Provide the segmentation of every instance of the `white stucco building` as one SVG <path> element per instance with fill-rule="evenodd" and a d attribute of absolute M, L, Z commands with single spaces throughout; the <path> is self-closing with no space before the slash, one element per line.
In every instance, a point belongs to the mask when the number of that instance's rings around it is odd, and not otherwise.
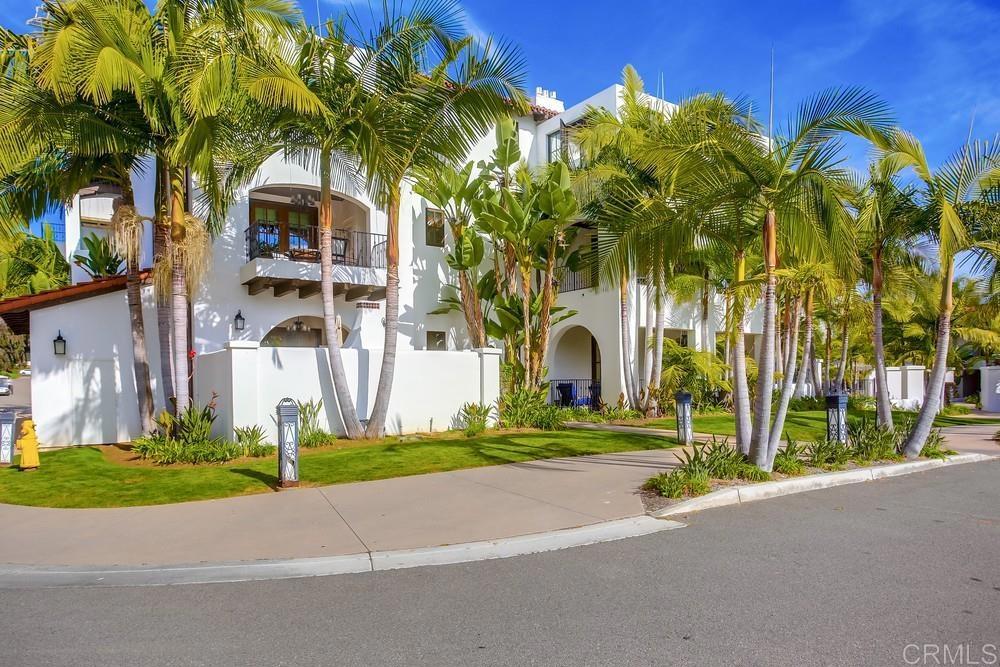
<path fill-rule="evenodd" d="M 192 296 L 190 335 L 195 399 L 203 402 L 218 394 L 221 433 L 228 434 L 235 425 L 257 423 L 270 428 L 269 416 L 280 393 L 301 400 L 323 397 L 330 430 L 341 431 L 325 355 L 316 350 L 325 343 L 321 322 L 317 224 L 319 175 L 275 154 L 265 163 L 229 210 L 224 229 L 214 241 L 211 264 L 200 289 Z M 71 288 L 0 304 L 0 311 L 9 321 L 30 318 L 33 414 L 42 446 L 126 442 L 139 434 L 129 328 L 123 277 L 93 282 L 75 266 Z M 388 428 L 392 432 L 447 429 L 464 401 L 494 401 L 499 390 L 499 356 L 493 350 L 472 351 L 460 313 L 433 314 L 446 285 L 455 283 L 445 260 L 448 231 L 425 201 L 406 188 L 400 220 L 400 315 L 397 368 Z M 336 309 L 342 320 L 346 363 L 360 415 L 367 416 L 377 380 L 385 289 L 385 214 L 372 205 L 361 183 L 336 183 L 333 207 Z M 550 381 L 581 381 L 580 396 L 599 390 L 606 402 L 614 403 L 623 388 L 617 290 L 597 290 L 589 274 L 565 272 L 561 277 L 559 303 L 578 313 L 553 329 L 547 362 Z M 565 110 L 555 94 L 538 89 L 530 115 L 517 119 L 521 153 L 534 168 L 560 157 L 567 126 L 580 118 L 589 105 L 618 109 L 623 88 L 615 84 Z M 80 239 L 88 233 L 106 235 L 116 194 L 110 187 L 93 187 L 80 193 L 66 212 L 65 248 L 68 259 L 83 251 Z M 721 299 L 713 300 L 706 341 L 702 340 L 698 305 L 674 305 L 667 315 L 667 335 L 688 346 L 713 347 L 722 325 Z M 163 409 L 154 300 L 151 285 L 144 288 L 146 338 L 157 409 Z M 646 339 L 644 287 L 631 281 L 633 355 L 641 360 Z M 144 216 L 153 213 L 153 182 L 148 168 L 135 184 L 136 205 Z M 468 160 L 487 160 L 496 141 L 491 131 L 473 147 Z M 151 230 L 146 229 L 143 267 L 152 260 Z M 55 354 L 53 341 L 60 335 L 66 342 L 66 354 Z M 582 229 L 576 243 L 590 243 L 591 229 Z M 240 331 L 234 324 L 238 313 L 246 324 Z M 748 331 L 760 332 L 759 318 Z"/>

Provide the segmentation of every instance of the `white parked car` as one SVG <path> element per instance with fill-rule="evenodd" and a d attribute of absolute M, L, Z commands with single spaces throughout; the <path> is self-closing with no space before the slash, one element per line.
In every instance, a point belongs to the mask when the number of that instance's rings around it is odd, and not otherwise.
<path fill-rule="evenodd" d="M 2 377 L 4 378 L 0 378 L 0 396 L 13 396 L 13 384 L 10 378 Z"/>
<path fill-rule="evenodd" d="M 31 376 L 31 369 L 29 368 L 25 368 L 20 371 L 19 375 L 22 376 Z"/>

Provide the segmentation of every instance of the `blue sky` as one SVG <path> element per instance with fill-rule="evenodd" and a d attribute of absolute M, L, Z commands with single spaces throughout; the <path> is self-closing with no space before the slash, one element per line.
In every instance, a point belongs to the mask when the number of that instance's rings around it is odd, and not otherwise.
<path fill-rule="evenodd" d="M 768 62 L 773 44 L 776 66 L 776 119 L 784 118 L 805 97 L 829 86 L 862 85 L 876 92 L 893 105 L 901 125 L 916 134 L 924 143 L 932 163 L 941 162 L 964 143 L 974 108 L 976 137 L 988 138 L 1000 131 L 1000 48 L 996 48 L 996 29 L 1000 24 L 1000 0 L 849 0 L 842 2 L 747 1 L 683 2 L 673 0 L 547 0 L 530 2 L 519 0 L 463 0 L 471 32 L 503 36 L 521 46 L 529 67 L 528 91 L 538 85 L 555 90 L 570 105 L 619 80 L 622 67 L 631 62 L 653 89 L 662 75 L 667 99 L 676 100 L 694 92 L 722 90 L 731 95 L 748 95 L 759 109 L 768 101 Z M 21 31 L 25 20 L 35 13 L 30 0 L 0 0 L 0 24 Z M 342 9 L 349 0 L 318 0 L 324 18 Z M 302 8 L 308 21 L 315 22 L 317 0 L 304 0 Z M 861 166 L 865 156 L 854 154 L 850 163 Z"/>

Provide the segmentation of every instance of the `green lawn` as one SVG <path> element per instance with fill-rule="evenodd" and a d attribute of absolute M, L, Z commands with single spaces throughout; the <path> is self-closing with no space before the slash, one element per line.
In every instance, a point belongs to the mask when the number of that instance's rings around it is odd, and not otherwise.
<path fill-rule="evenodd" d="M 110 461 L 95 447 L 80 447 L 41 453 L 41 469 L 26 473 L 13 468 L 0 469 L 0 503 L 69 508 L 149 505 L 225 497 L 271 491 L 277 482 L 275 457 L 222 465 L 143 467 L 122 465 Z M 451 435 L 336 449 L 303 450 L 300 460 L 300 477 L 303 484 L 320 485 L 362 481 L 558 457 L 674 447 L 675 441 L 659 437 L 606 432 L 573 430 L 557 432 L 513 432 L 493 434 L 467 439 Z"/>
<path fill-rule="evenodd" d="M 801 441 L 811 441 L 826 435 L 826 411 L 801 411 L 788 413 L 786 418 L 784 436 Z M 694 432 L 731 436 L 735 436 L 735 423 L 733 415 L 729 413 L 714 413 L 694 416 Z M 938 416 L 933 423 L 938 427 L 959 426 L 963 425 L 1000 423 L 1000 419 L 965 416 Z M 667 429 L 677 429 L 674 418 L 664 418 L 642 422 L 635 425 Z M 850 419 L 858 419 L 865 415 L 874 419 L 874 411 L 860 412 L 852 412 L 848 414 Z M 913 417 L 914 413 L 894 411 L 894 419 L 898 422 L 908 416 Z"/>

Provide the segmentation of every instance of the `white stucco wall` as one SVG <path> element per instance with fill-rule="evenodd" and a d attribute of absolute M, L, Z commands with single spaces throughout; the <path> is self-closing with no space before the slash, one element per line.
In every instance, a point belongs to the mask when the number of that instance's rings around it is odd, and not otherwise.
<path fill-rule="evenodd" d="M 114 443 L 128 441 L 140 434 L 130 329 L 125 290 L 34 311 L 30 314 L 32 375 L 31 386 L 32 412 L 40 445 L 44 447 Z M 158 354 L 152 288 L 143 289 L 144 319 L 149 332 L 146 337 L 155 407 L 161 411 L 164 405 L 159 392 Z M 54 355 L 53 341 L 60 331 L 66 341 L 66 355 Z"/>
<path fill-rule="evenodd" d="M 266 429 L 273 442 L 278 436 L 273 418 L 279 400 L 288 397 L 298 401 L 323 400 L 320 426 L 339 435 L 344 434 L 325 348 L 257 347 L 254 342 L 238 342 L 229 345 L 223 350 L 201 356 L 197 361 L 211 372 L 198 374 L 196 382 L 196 402 L 206 403 L 215 395 L 217 409 L 216 436 L 232 437 L 232 427 L 258 424 Z M 398 354 L 386 430 L 391 434 L 440 431 L 458 427 L 457 414 L 466 402 L 495 403 L 499 393 L 499 350 L 487 349 L 478 351 L 402 351 Z M 377 350 L 344 349 L 342 353 L 346 373 L 359 414 L 363 419 L 369 414 L 374 401 L 382 352 Z"/>
<path fill-rule="evenodd" d="M 987 412 L 1000 413 L 1000 366 L 984 366 L 979 369 L 981 376 L 981 390 L 980 397 L 982 404 L 982 409 Z"/>

